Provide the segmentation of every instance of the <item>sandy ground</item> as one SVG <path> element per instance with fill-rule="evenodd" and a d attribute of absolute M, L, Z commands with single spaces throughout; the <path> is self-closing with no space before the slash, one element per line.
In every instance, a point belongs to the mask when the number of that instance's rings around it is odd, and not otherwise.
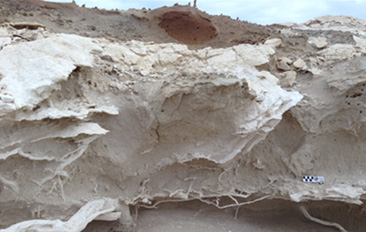
<path fill-rule="evenodd" d="M 161 231 L 198 231 L 202 232 L 209 231 L 219 232 L 226 231 L 236 232 L 245 231 L 271 232 L 272 231 L 327 232 L 338 231 L 338 229 L 324 226 L 306 219 L 299 209 L 300 205 L 306 207 L 311 215 L 326 221 L 335 221 L 340 222 L 351 231 L 362 231 L 365 225 L 363 216 L 359 214 L 360 208 L 354 206 L 331 202 L 316 202 L 299 204 L 286 202 L 281 200 L 269 200 L 254 204 L 249 207 L 241 207 L 238 212 L 237 209 L 220 210 L 197 201 L 161 205 L 156 209 L 140 209 L 134 230 L 143 232 L 148 231 L 158 232 Z M 119 225 L 115 222 L 92 222 L 85 230 L 85 232 L 110 231 L 129 231 Z M 114 230 L 109 229 L 114 226 Z"/>
<path fill-rule="evenodd" d="M 194 35 L 189 44 L 201 44 L 193 47 L 200 48 L 209 46 L 216 47 L 225 47 L 243 43 L 248 43 L 253 44 L 263 42 L 270 37 L 278 34 L 274 30 L 258 25 L 246 22 L 233 20 L 225 16 L 212 16 L 191 7 L 186 6 L 164 7 L 153 10 L 148 9 L 142 10 L 118 11 L 109 11 L 98 9 L 92 9 L 80 7 L 74 4 L 64 4 L 50 3 L 31 0 L 3 1 L 0 2 L 2 7 L 0 22 L 5 22 L 9 21 L 13 22 L 32 21 L 40 22 L 53 31 L 59 33 L 70 33 L 92 37 L 104 37 L 126 41 L 131 40 L 148 41 L 152 41 L 156 43 L 175 42 L 180 39 L 184 41 L 187 34 L 195 34 L 196 40 L 194 42 Z M 181 11 L 188 12 L 180 26 L 179 30 L 171 31 L 174 27 L 174 17 L 178 17 Z M 169 12 L 178 12 L 176 16 L 164 13 Z M 175 36 L 167 36 L 166 29 L 169 35 L 177 34 Z M 181 34 L 182 29 L 188 33 Z M 199 25 L 193 28 L 198 21 Z M 171 23 L 171 29 L 167 29 Z"/>

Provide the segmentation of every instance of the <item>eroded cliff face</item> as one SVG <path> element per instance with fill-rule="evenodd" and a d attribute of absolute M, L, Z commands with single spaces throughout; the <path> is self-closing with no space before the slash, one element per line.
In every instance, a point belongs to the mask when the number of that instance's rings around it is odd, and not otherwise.
<path fill-rule="evenodd" d="M 221 227 L 213 226 L 212 231 L 249 229 L 267 231 L 264 224 L 247 223 L 248 211 L 253 215 L 269 212 L 281 219 L 274 211 L 287 209 L 293 217 L 298 211 L 304 219 L 298 230 L 321 229 L 357 230 L 363 226 L 362 222 L 356 223 L 340 212 L 327 215 L 315 211 L 316 207 L 340 210 L 346 207 L 356 214 L 362 211 L 366 186 L 364 165 L 366 161 L 365 129 L 366 111 L 366 42 L 365 21 L 348 17 L 323 17 L 301 25 L 277 25 L 279 35 L 257 44 L 241 44 L 220 48 L 189 49 L 185 44 L 117 40 L 51 32 L 44 26 L 34 23 L 4 23 L 0 27 L 0 226 L 6 231 L 90 231 L 111 228 L 122 231 L 160 231 L 173 227 L 177 231 L 196 229 L 204 231 L 224 217 Z M 324 184 L 303 183 L 303 175 L 324 176 Z M 284 226 L 284 230 L 294 230 L 296 221 L 289 216 L 291 222 Z M 93 221 L 119 221 L 113 224 L 96 223 L 86 226 Z M 196 218 L 189 224 L 181 223 L 191 218 L 190 213 Z M 307 219 L 323 225 L 305 223 Z M 344 221 L 330 222 L 343 217 Z"/>

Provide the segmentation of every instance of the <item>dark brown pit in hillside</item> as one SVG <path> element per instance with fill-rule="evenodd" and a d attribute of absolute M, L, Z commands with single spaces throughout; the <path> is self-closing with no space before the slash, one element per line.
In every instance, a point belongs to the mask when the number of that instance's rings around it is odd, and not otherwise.
<path fill-rule="evenodd" d="M 206 42 L 211 40 L 216 37 L 217 32 L 215 27 L 210 20 L 203 17 L 199 15 L 192 14 L 191 12 L 179 11 L 172 11 L 164 13 L 161 17 L 161 21 L 158 25 L 162 28 L 173 38 L 184 44 L 202 44 Z"/>

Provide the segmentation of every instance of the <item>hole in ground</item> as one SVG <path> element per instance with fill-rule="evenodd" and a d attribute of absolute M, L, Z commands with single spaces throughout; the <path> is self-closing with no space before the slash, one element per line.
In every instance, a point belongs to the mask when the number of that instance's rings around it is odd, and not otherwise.
<path fill-rule="evenodd" d="M 161 18 L 161 22 L 159 24 L 160 27 L 166 30 L 167 33 L 173 38 L 184 44 L 202 44 L 215 38 L 217 34 L 216 28 L 210 20 L 199 15 L 193 14 L 191 12 L 179 11 L 171 11 L 163 14 Z"/>

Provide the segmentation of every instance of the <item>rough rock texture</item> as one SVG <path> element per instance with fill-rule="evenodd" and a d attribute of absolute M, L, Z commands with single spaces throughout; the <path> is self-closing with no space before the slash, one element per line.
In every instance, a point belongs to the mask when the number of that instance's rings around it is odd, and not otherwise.
<path fill-rule="evenodd" d="M 187 6 L 156 9 L 153 13 L 145 11 L 111 12 L 80 8 L 73 4 L 59 4 L 34 1 L 17 1 L 22 4 L 4 3 L 3 12 L 11 11 L 13 6 L 23 7 L 21 13 L 9 13 L 7 21 L 0 26 L 0 226 L 4 232 L 31 231 L 241 231 L 245 228 L 250 231 L 362 231 L 365 225 L 363 206 L 365 200 L 366 126 L 366 40 L 365 21 L 348 17 L 324 17 L 299 25 L 273 25 L 266 28 L 232 20 L 225 32 L 219 25 L 228 18 L 210 16 Z M 139 24 L 146 26 L 155 25 L 144 32 L 153 42 L 133 40 L 129 31 L 120 36 L 76 33 L 71 25 L 66 34 L 53 32 L 64 29 L 52 25 L 53 20 L 28 23 L 24 18 L 44 14 L 45 10 L 63 12 L 65 21 L 70 12 L 85 15 L 87 11 L 128 20 L 131 15 L 151 14 Z M 255 42 L 226 40 L 234 28 L 244 24 L 261 32 L 256 35 L 266 35 Z M 302 182 L 302 175 L 324 176 L 326 182 L 320 185 Z M 190 37 L 196 27 L 205 27 L 213 33 L 197 33 L 196 41 Z M 186 27 L 190 33 L 185 35 L 171 27 Z M 51 13 L 43 17 L 53 18 Z M 158 30 L 159 35 L 150 33 Z"/>

